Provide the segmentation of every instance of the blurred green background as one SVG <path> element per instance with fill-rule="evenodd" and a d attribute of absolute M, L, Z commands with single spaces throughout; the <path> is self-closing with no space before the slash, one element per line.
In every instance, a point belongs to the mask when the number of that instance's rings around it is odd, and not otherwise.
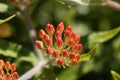
<path fill-rule="evenodd" d="M 95 0 L 90 0 L 92 1 L 90 6 L 84 6 L 74 2 L 61 0 L 32 0 L 33 2 L 30 6 L 29 4 L 30 16 L 33 24 L 37 35 L 38 35 L 39 28 L 40 29 L 45 27 L 47 23 L 51 23 L 56 27 L 59 22 L 63 21 L 65 25 L 72 25 L 74 31 L 81 35 L 81 43 L 83 44 L 84 48 L 82 53 L 88 52 L 88 51 L 94 46 L 90 44 L 91 40 L 95 41 L 96 40 L 105 39 L 102 43 L 100 40 L 100 43 L 94 58 L 88 61 L 82 62 L 81 62 L 76 66 L 63 69 L 51 66 L 52 67 L 48 68 L 43 69 L 42 73 L 39 73 L 30 80 L 56 80 L 54 79 L 61 80 L 113 80 L 110 72 L 111 70 L 115 70 L 116 72 L 120 73 L 120 28 L 119 30 L 115 30 L 111 33 L 112 32 L 107 32 L 110 34 L 99 36 L 101 37 L 97 36 L 94 37 L 98 32 L 107 31 L 117 28 L 120 26 L 120 11 L 108 6 L 105 6 L 101 5 L 103 2 L 99 0 L 98 2 L 95 2 Z M 8 0 L 0 0 L 0 19 L 3 19 L 10 16 L 14 14 L 18 15 L 17 16 L 11 20 L 5 23 L 0 25 L 0 58 L 5 60 L 10 60 L 11 62 L 15 62 L 17 65 L 17 70 L 20 75 L 27 71 L 37 64 L 38 61 L 33 52 L 33 47 L 29 37 L 28 31 L 25 22 L 24 17 L 21 11 L 10 3 Z M 110 39 L 106 39 L 105 38 L 110 36 L 113 35 Z M 93 3 L 97 3 L 97 5 L 92 5 Z M 115 1 L 120 2 L 119 0 L 115 0 Z M 92 37 L 93 39 L 90 38 Z M 30 59 L 32 58 L 33 60 Z"/>

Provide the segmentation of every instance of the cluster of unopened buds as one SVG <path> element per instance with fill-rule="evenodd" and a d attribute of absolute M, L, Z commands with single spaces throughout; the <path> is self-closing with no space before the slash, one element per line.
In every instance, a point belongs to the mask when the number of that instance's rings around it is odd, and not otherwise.
<path fill-rule="evenodd" d="M 45 51 L 46 54 L 51 58 L 55 59 L 56 66 L 57 65 L 61 67 L 70 66 L 72 66 L 77 65 L 80 59 L 80 55 L 79 53 L 81 52 L 82 48 L 82 44 L 78 42 L 80 42 L 80 35 L 79 35 L 72 31 L 72 27 L 70 25 L 65 28 L 67 29 L 64 29 L 64 23 L 62 22 L 60 22 L 57 26 L 56 32 L 54 27 L 53 25 L 48 23 L 46 26 L 46 32 L 42 29 L 40 29 L 39 34 L 40 38 L 42 38 L 42 41 L 38 40 L 35 41 L 37 42 L 35 42 L 38 48 L 41 50 Z"/>
<path fill-rule="evenodd" d="M 9 61 L 5 62 L 1 59 L 0 60 L 0 80 L 17 80 L 18 76 L 19 76 L 17 72 L 15 71 L 16 69 L 16 64 L 14 63 L 11 64 Z"/>

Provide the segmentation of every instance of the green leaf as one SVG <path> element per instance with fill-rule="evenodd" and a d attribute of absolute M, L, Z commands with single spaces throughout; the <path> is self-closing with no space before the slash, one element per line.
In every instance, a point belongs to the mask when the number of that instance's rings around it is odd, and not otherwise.
<path fill-rule="evenodd" d="M 116 72 L 112 70 L 111 71 L 111 75 L 112 73 L 113 80 L 120 80 L 120 74 L 119 74 Z"/>
<path fill-rule="evenodd" d="M 5 19 L 1 19 L 0 22 L 0 24 L 4 23 L 8 21 L 17 15 L 15 15 L 15 14 Z"/>
<path fill-rule="evenodd" d="M 116 28 L 115 29 L 106 31 L 95 33 L 90 34 L 89 38 L 88 39 L 89 43 L 89 47 L 91 47 L 95 44 L 98 43 L 102 43 L 109 40 L 119 33 L 120 31 L 120 27 Z"/>
<path fill-rule="evenodd" d="M 98 46 L 97 44 L 94 48 L 93 46 L 93 49 L 92 49 L 87 53 L 81 55 L 80 61 L 84 61 L 89 60 L 93 58 L 96 52 L 96 50 Z"/>
<path fill-rule="evenodd" d="M 79 65 L 77 65 L 71 68 L 67 68 L 67 69 L 62 71 L 57 77 L 57 80 L 76 80 L 78 76 L 77 73 L 79 69 Z"/>
<path fill-rule="evenodd" d="M 25 48 L 20 45 L 10 42 L 4 41 L 5 40 L 0 40 L 0 55 L 2 55 L 7 57 L 16 58 L 17 60 L 17 62 L 25 61 L 30 62 L 33 64 L 37 63 L 38 61 L 36 57 L 33 52 Z"/>
<path fill-rule="evenodd" d="M 3 3 L 0 3 L 0 12 L 3 13 L 1 12 L 6 12 L 9 8 L 7 4 Z"/>

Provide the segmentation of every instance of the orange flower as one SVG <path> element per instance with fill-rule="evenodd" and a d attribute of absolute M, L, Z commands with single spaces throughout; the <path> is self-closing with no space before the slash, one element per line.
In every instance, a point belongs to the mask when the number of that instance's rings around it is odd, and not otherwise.
<path fill-rule="evenodd" d="M 4 63 L 4 66 L 0 66 L 0 80 L 17 80 L 18 76 L 19 76 L 17 72 L 15 72 L 16 68 L 16 64 L 14 63 L 11 64 L 9 61 L 6 61 L 6 63 Z M 2 61 L 2 64 L 4 62 L 1 58 L 0 61 L 0 65 Z"/>
<path fill-rule="evenodd" d="M 39 49 L 44 50 L 45 50 L 46 54 L 51 58 L 55 59 L 55 63 L 56 62 L 58 66 L 62 67 L 63 65 L 63 67 L 66 66 L 72 66 L 77 65 L 80 59 L 80 54 L 78 53 L 82 51 L 82 44 L 78 42 L 80 42 L 80 35 L 76 34 L 77 33 L 72 31 L 72 26 L 69 25 L 69 27 L 68 25 L 64 31 L 64 24 L 65 23 L 61 22 L 59 24 L 58 22 L 57 29 L 55 30 L 53 25 L 48 23 L 46 26 L 46 32 L 48 33 L 45 33 L 45 32 L 42 28 L 39 32 L 39 34 L 42 39 L 44 43 L 43 45 L 45 45 L 44 49 L 42 48 L 40 47 L 42 47 L 39 41 L 37 40 L 36 39 L 36 44 Z"/>

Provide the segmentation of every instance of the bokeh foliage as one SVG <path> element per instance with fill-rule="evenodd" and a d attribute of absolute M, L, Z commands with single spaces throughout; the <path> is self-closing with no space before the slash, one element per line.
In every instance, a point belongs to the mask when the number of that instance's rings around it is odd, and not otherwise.
<path fill-rule="evenodd" d="M 63 80 L 113 80 L 110 71 L 114 70 L 120 74 L 120 22 L 120 11 L 115 9 L 108 6 L 106 6 L 100 5 L 102 2 L 98 5 L 84 6 L 74 2 L 62 0 L 36 0 L 33 4 L 29 6 L 29 8 L 31 12 L 31 21 L 32 19 L 34 26 L 35 31 L 36 29 L 36 35 L 39 30 L 39 29 L 44 28 L 44 30 L 47 23 L 51 23 L 55 25 L 55 28 L 58 22 L 62 21 L 67 25 L 72 25 L 74 31 L 81 35 L 81 43 L 83 44 L 84 48 L 82 53 L 87 53 L 96 43 L 100 45 L 99 46 L 95 55 L 93 59 L 89 60 L 90 61 L 81 62 L 76 66 L 63 69 L 51 66 L 48 68 L 43 69 L 42 73 L 38 73 L 34 78 L 33 76 L 32 80 L 40 79 L 38 80 L 56 80 L 54 79 Z M 38 61 L 33 52 L 33 48 L 29 38 L 27 29 L 23 15 L 19 9 L 11 5 L 8 0 L 0 0 L 0 12 L 0 19 L 5 19 L 10 16 L 16 13 L 16 17 L 9 21 L 4 24 L 8 24 L 4 32 L 3 31 L 2 27 L 0 27 L 0 34 L 1 32 L 6 33 L 9 33 L 6 31 L 11 31 L 11 34 L 8 36 L 4 36 L 4 33 L 0 38 L 0 58 L 4 59 L 5 60 L 10 60 L 11 62 L 15 62 L 17 65 L 17 69 L 20 75 L 21 75 L 28 70 L 37 64 Z M 7 29 L 11 29 L 12 30 L 7 30 Z M 96 0 L 92 0 L 93 2 Z M 119 0 L 115 0 L 118 1 L 119 3 Z"/>

